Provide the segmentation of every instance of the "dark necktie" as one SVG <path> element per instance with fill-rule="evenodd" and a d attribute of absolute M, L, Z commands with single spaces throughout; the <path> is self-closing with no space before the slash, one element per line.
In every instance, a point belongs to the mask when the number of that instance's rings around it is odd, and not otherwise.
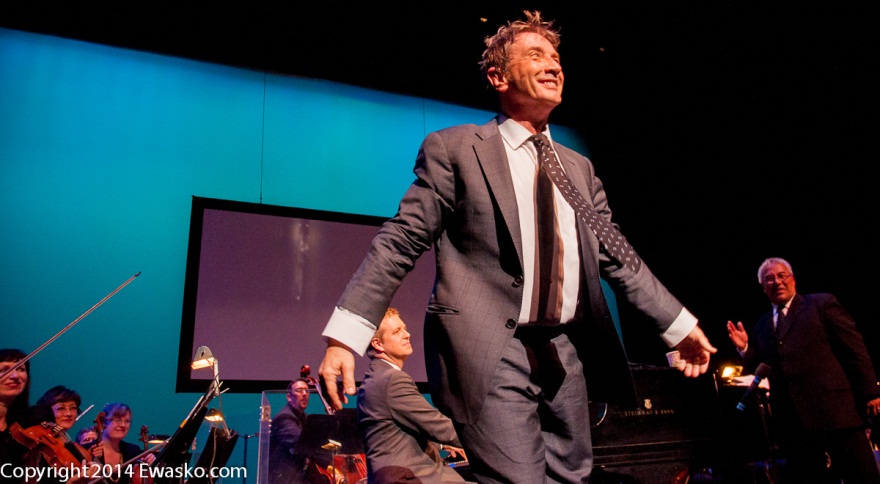
<path fill-rule="evenodd" d="M 562 260 L 560 252 L 561 244 L 557 222 L 553 184 L 547 173 L 543 164 L 540 164 L 537 176 L 535 200 L 536 210 L 536 253 L 535 282 L 532 297 L 530 321 L 548 324 L 558 323 L 561 317 L 561 307 L 562 303 L 561 290 L 562 278 L 560 273 L 562 265 Z"/>
<path fill-rule="evenodd" d="M 592 207 L 576 189 L 559 163 L 547 138 L 542 134 L 536 134 L 529 138 L 535 145 L 540 165 L 546 168 L 547 172 L 563 196 L 581 219 L 597 237 L 607 254 L 634 272 L 639 270 L 641 263 L 640 259 L 621 233 L 610 222 L 598 215 Z"/>
<path fill-rule="evenodd" d="M 774 332 L 779 331 L 784 320 L 785 316 L 784 312 L 785 310 L 785 305 L 777 306 L 777 316 L 774 328 Z"/>

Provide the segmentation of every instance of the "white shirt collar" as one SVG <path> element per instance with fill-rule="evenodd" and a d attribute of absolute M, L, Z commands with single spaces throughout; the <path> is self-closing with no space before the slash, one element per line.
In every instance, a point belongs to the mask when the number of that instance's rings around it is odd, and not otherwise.
<path fill-rule="evenodd" d="M 402 370 L 402 368 L 395 364 L 383 358 L 379 358 L 379 359 L 392 367 L 397 370 Z"/>
<path fill-rule="evenodd" d="M 498 115 L 499 130 L 503 138 L 512 149 L 516 149 L 525 143 L 532 134 L 529 130 L 510 118 L 502 114 Z M 548 124 L 542 132 L 552 144 L 552 139 Z"/>

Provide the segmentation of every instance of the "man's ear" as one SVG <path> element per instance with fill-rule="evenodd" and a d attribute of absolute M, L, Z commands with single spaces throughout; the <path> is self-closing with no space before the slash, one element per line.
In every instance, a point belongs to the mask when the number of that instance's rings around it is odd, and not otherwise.
<path fill-rule="evenodd" d="M 376 338 L 373 338 L 370 343 L 374 350 L 378 352 L 383 352 L 383 346 L 381 342 Z"/>
<path fill-rule="evenodd" d="M 490 67 L 487 72 L 487 78 L 488 82 L 492 85 L 495 90 L 499 92 L 503 92 L 507 90 L 508 84 L 506 79 L 502 71 L 496 67 Z"/>

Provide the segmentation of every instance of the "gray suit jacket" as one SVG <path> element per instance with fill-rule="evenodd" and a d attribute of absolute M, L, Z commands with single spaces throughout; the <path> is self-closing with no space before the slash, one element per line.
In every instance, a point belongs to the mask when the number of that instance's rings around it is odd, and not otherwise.
<path fill-rule="evenodd" d="M 409 375 L 376 358 L 372 360 L 370 366 L 358 391 L 357 406 L 357 421 L 363 437 L 369 477 L 369 482 L 386 484 L 406 482 L 421 483 L 464 482 L 463 478 L 454 470 L 444 463 L 434 442 L 461 447 L 451 421 L 425 399 Z"/>
<path fill-rule="evenodd" d="M 460 125 L 429 134 L 421 145 L 414 170 L 416 178 L 400 202 L 398 213 L 382 226 L 362 264 L 341 297 L 338 305 L 378 325 L 402 279 L 414 266 L 418 257 L 433 245 L 436 253 L 436 279 L 425 322 L 426 367 L 435 405 L 458 421 L 471 424 L 478 416 L 502 351 L 513 337 L 523 298 L 522 244 L 515 193 L 497 118 L 484 125 Z M 669 327 L 683 307 L 653 275 L 644 263 L 636 274 L 600 253 L 598 238 L 579 222 L 578 229 L 585 285 L 582 289 L 583 322 L 577 325 L 581 333 L 573 338 L 581 351 L 593 401 L 635 402 L 628 362 L 602 292 L 600 276 L 610 283 L 623 297 L 656 322 L 659 334 Z M 578 189 L 598 213 L 610 220 L 611 214 L 602 185 L 587 158 L 557 143 L 555 147 L 563 166 Z"/>

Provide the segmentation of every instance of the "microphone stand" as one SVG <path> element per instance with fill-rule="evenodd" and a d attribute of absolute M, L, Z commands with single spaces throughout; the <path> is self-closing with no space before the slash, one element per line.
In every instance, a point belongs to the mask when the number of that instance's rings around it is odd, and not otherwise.
<path fill-rule="evenodd" d="M 769 428 L 768 418 L 770 414 L 768 402 L 766 400 L 766 393 L 763 391 L 759 391 L 756 397 L 758 411 L 761 418 L 765 438 L 768 448 L 768 456 L 765 462 L 765 473 L 769 484 L 777 484 L 779 481 L 777 462 L 778 447 L 775 442 L 770 433 Z"/>
<path fill-rule="evenodd" d="M 260 433 L 256 431 L 256 433 L 240 436 L 244 438 L 243 459 L 243 468 L 247 468 L 247 459 L 248 439 L 255 437 L 259 437 Z M 247 478 L 247 473 L 243 473 L 242 484 L 246 484 Z"/>

